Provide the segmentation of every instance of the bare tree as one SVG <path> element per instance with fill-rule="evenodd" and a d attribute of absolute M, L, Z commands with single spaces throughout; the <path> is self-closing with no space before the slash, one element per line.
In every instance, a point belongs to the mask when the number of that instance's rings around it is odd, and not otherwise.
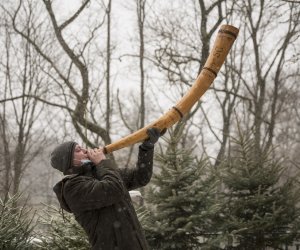
<path fill-rule="evenodd" d="M 12 39 L 15 35 L 5 16 L 7 15 L 2 15 L 1 22 L 2 24 L 1 29 L 5 40 L 3 50 L 6 53 L 1 62 L 2 68 L 0 73 L 4 80 L 4 85 L 3 92 L 1 97 L 2 103 L 0 114 L 0 135 L 2 147 L 1 152 L 4 156 L 1 162 L 4 167 L 3 172 L 3 180 L 1 190 L 5 195 L 9 192 L 16 195 L 20 190 L 20 186 L 24 173 L 36 157 L 43 149 L 43 145 L 45 145 L 45 135 L 41 122 L 37 128 L 38 119 L 40 116 L 43 108 L 43 104 L 38 104 L 38 101 L 27 96 L 29 95 L 42 96 L 45 89 L 42 88 L 42 80 L 39 71 L 40 63 L 34 51 L 30 48 L 29 43 Z M 27 35 L 33 34 L 32 23 L 35 14 L 29 11 L 25 31 Z M 17 93 L 19 93 L 20 98 L 14 99 L 10 99 Z"/>
<path fill-rule="evenodd" d="M 139 55 L 140 76 L 140 115 L 141 113 L 140 120 L 140 128 L 143 128 L 145 125 L 145 81 L 144 56 L 145 51 L 144 36 L 144 29 L 146 13 L 146 9 L 145 11 L 147 1 L 145 0 L 138 0 L 136 1 L 137 13 L 138 24 L 139 36 L 139 40 L 140 44 Z"/>
<path fill-rule="evenodd" d="M 246 31 L 249 37 L 244 40 L 244 45 L 252 49 L 245 54 L 251 62 L 243 66 L 247 75 L 242 77 L 248 79 L 243 82 L 248 98 L 252 100 L 247 102 L 250 114 L 248 122 L 253 121 L 252 126 L 254 134 L 256 145 L 258 160 L 260 154 L 271 147 L 275 136 L 275 129 L 280 114 L 283 110 L 285 105 L 281 97 L 287 94 L 286 90 L 289 85 L 285 80 L 297 74 L 297 69 L 290 68 L 287 70 L 286 66 L 290 58 L 289 51 L 299 40 L 299 25 L 300 11 L 299 7 L 294 4 L 289 4 L 269 2 L 262 0 L 256 3 L 249 1 L 244 1 L 239 4 L 241 13 L 243 13 L 246 21 L 243 27 Z M 280 36 L 274 34 L 274 25 L 282 25 L 282 32 Z M 272 43 L 268 41 L 273 36 Z"/>
<path fill-rule="evenodd" d="M 90 82 L 90 76 L 89 67 L 92 68 L 91 61 L 94 61 L 88 55 L 97 48 L 89 46 L 95 38 L 98 30 L 103 26 L 105 15 L 110 13 L 110 1 L 108 11 L 109 12 L 103 13 L 103 17 L 97 18 L 92 27 L 88 27 L 88 35 L 85 41 L 76 41 L 77 38 L 70 34 L 69 28 L 87 8 L 90 3 L 90 0 L 83 1 L 75 13 L 74 13 L 60 24 L 57 18 L 53 7 L 54 1 L 43 0 L 44 6 L 53 29 L 52 32 L 47 30 L 49 36 L 54 32 L 55 40 L 51 43 L 56 46 L 56 51 L 52 50 L 49 52 L 47 44 L 43 43 L 38 34 L 34 37 L 24 32 L 21 21 L 22 13 L 29 8 L 31 2 L 23 1 L 19 1 L 17 8 L 9 7 L 2 5 L 2 7 L 11 18 L 15 32 L 28 42 L 43 59 L 47 63 L 47 67 L 44 67 L 44 73 L 51 77 L 53 81 L 59 87 L 55 89 L 57 94 L 53 93 L 55 101 L 49 101 L 49 99 L 37 98 L 40 101 L 66 111 L 71 119 L 73 125 L 78 134 L 87 145 L 91 146 L 95 146 L 95 141 L 88 138 L 87 131 L 100 137 L 106 145 L 112 141 L 107 130 L 110 127 L 108 119 L 105 127 L 100 125 L 99 118 L 94 119 L 95 114 L 90 113 L 98 102 L 92 102 L 99 94 L 99 90 L 100 82 L 93 88 Z M 108 57 L 107 60 L 107 103 L 109 103 L 109 94 L 110 50 L 108 47 L 107 52 Z M 45 16 L 43 22 L 37 20 L 34 27 L 38 32 L 42 32 L 43 26 L 48 21 Z M 37 1 L 36 8 L 42 8 Z M 107 39 L 107 44 L 110 44 L 110 35 Z M 106 109 L 111 109 L 109 104 Z M 101 116 L 98 109 L 97 114 Z M 60 88 L 60 92 L 56 91 Z"/>
<path fill-rule="evenodd" d="M 109 0 L 106 8 L 107 18 L 107 43 L 106 48 L 107 46 L 106 61 L 106 132 L 109 134 L 111 124 L 110 123 L 111 110 L 110 99 L 110 94 L 111 96 L 110 89 L 110 84 L 111 75 L 110 77 L 111 61 L 111 16 L 112 0 Z"/>

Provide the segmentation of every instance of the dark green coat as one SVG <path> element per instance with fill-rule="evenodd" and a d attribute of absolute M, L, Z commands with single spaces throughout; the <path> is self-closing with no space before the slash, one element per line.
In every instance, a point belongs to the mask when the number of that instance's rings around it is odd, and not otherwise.
<path fill-rule="evenodd" d="M 145 151 L 139 149 L 138 161 L 136 167 L 131 169 L 120 169 L 115 166 L 111 160 L 103 160 L 96 166 L 91 165 L 85 169 L 84 173 L 75 175 L 67 176 L 53 187 L 62 208 L 67 211 L 73 213 L 77 221 L 84 229 L 88 236 L 93 250 L 141 250 L 148 249 L 147 243 L 130 198 L 128 191 L 140 187 L 145 186 L 150 180 L 152 175 L 153 161 L 153 150 Z"/>

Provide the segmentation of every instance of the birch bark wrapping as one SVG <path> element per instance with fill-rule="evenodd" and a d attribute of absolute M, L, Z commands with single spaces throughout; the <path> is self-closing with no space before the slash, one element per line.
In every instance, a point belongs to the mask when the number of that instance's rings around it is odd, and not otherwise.
<path fill-rule="evenodd" d="M 161 130 L 170 127 L 179 121 L 184 115 L 190 111 L 193 106 L 207 90 L 212 83 L 224 62 L 237 36 L 239 31 L 236 27 L 229 25 L 222 25 L 219 30 L 211 51 L 204 66 L 196 80 L 190 89 L 174 107 L 173 107 L 157 120 L 141 129 L 115 142 L 104 147 L 104 152 L 109 153 L 142 141 L 148 137 L 146 132 L 148 128 L 155 127 Z"/>

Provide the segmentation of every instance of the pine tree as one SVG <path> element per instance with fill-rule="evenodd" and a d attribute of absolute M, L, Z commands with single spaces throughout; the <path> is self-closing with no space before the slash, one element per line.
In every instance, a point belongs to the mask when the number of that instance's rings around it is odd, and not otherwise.
<path fill-rule="evenodd" d="M 33 239 L 33 230 L 35 226 L 33 222 L 34 214 L 32 214 L 30 209 L 25 205 L 16 206 L 22 195 L 18 194 L 10 197 L 8 193 L 4 199 L 0 199 L 0 249 L 13 250 L 20 250 L 33 249 L 31 242 L 32 237 Z"/>
<path fill-rule="evenodd" d="M 52 206 L 47 206 L 47 210 L 45 210 L 44 214 L 40 218 L 40 223 L 44 228 L 43 233 L 40 233 L 40 238 L 42 241 L 39 245 L 39 249 L 65 250 L 83 250 L 90 249 L 91 247 L 88 241 L 87 236 L 83 229 L 75 220 L 73 215 L 64 212 L 56 207 Z"/>
<path fill-rule="evenodd" d="M 139 213 L 140 219 L 146 232 L 147 239 L 152 249 L 200 249 L 201 241 L 201 237 L 210 230 L 211 220 L 211 214 L 215 213 L 212 206 L 216 184 L 214 178 L 209 175 L 209 166 L 208 161 L 202 159 L 198 161 L 192 155 L 192 150 L 180 148 L 178 141 L 180 136 L 175 137 L 171 135 L 168 148 L 165 153 L 157 155 L 156 160 L 157 165 L 160 169 L 159 173 L 154 175 L 151 181 L 153 185 L 149 192 L 147 193 L 146 198 L 147 209 Z"/>
<path fill-rule="evenodd" d="M 239 139 L 234 141 L 233 153 L 227 158 L 223 164 L 221 177 L 224 183 L 223 202 L 223 211 L 220 218 L 224 221 L 221 229 L 222 233 L 219 238 L 223 238 L 220 241 L 228 247 L 226 249 L 252 250 L 255 249 L 259 250 L 271 247 L 277 249 L 284 244 L 291 244 L 298 237 L 299 223 L 299 209 L 297 205 L 299 201 L 299 188 L 294 178 L 288 178 L 283 180 L 282 175 L 285 169 L 284 163 L 277 160 L 272 157 L 274 151 L 264 152 L 258 158 L 257 156 L 254 142 L 250 136 L 243 136 L 241 134 Z"/>

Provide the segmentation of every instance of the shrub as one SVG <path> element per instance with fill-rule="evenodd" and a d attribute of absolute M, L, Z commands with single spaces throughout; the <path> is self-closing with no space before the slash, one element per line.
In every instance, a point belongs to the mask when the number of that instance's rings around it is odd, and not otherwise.
<path fill-rule="evenodd" d="M 12 197 L 8 193 L 4 199 L 0 199 L 0 249 L 10 250 L 19 250 L 34 249 L 31 243 L 31 239 L 34 237 L 33 232 L 35 225 L 33 222 L 34 214 L 31 214 L 31 210 L 25 205 L 19 206 L 17 205 L 22 195 L 17 194 Z"/>

